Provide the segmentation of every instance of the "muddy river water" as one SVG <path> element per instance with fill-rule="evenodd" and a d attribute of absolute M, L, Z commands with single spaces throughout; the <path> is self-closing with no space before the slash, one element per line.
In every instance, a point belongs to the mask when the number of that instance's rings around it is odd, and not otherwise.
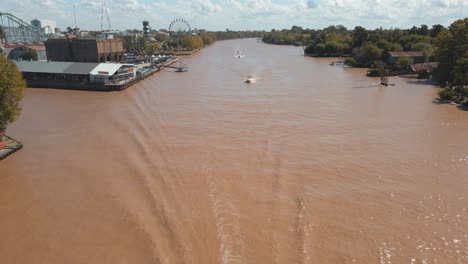
<path fill-rule="evenodd" d="M 246 39 L 219 42 L 182 61 L 189 65 L 189 73 L 179 73 L 165 70 L 122 92 L 103 93 L 46 89 L 27 89 L 21 117 L 8 129 L 8 134 L 23 142 L 25 148 L 0 163 L 0 263 L 334 263 L 468 263 L 468 113 L 450 105 L 440 105 L 432 102 L 437 95 L 437 87 L 410 77 L 389 77 L 394 86 L 380 87 L 378 79 L 366 77 L 365 70 L 329 66 L 330 59 L 304 58 L 299 47 L 269 45 Z M 258 79 L 256 83 L 247 84 L 243 81 L 249 73 Z M 241 59 L 234 56 L 237 51 L 243 52 Z"/>

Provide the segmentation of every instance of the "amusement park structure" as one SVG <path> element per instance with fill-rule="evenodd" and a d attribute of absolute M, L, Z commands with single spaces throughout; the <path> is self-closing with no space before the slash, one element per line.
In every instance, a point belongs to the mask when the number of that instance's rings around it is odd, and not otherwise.
<path fill-rule="evenodd" d="M 43 42 L 48 38 L 56 36 L 54 33 L 43 33 L 46 32 L 53 32 L 53 29 L 49 29 L 44 31 L 37 29 L 30 24 L 12 14 L 8 13 L 4 13 L 0 12 L 0 25 L 3 29 L 5 36 L 6 41 L 9 43 L 37 42 Z"/>
<path fill-rule="evenodd" d="M 181 50 L 181 44 L 182 38 L 183 36 L 191 33 L 191 27 L 189 23 L 185 20 L 180 18 L 177 18 L 170 23 L 168 30 L 170 35 L 176 40 L 179 53 Z"/>

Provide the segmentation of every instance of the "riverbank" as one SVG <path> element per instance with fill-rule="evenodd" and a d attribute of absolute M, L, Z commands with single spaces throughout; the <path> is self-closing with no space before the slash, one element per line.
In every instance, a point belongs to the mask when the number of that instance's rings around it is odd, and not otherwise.
<path fill-rule="evenodd" d="M 14 139 L 4 135 L 3 137 L 4 137 L 6 142 L 6 146 L 4 148 L 0 149 L 0 160 L 2 160 L 11 155 L 22 148 L 24 148 L 23 147 L 22 143 L 19 142 Z"/>
<path fill-rule="evenodd" d="M 458 87 L 450 87 L 443 88 L 438 92 L 439 98 L 437 99 L 439 104 L 451 104 L 455 105 L 460 109 L 464 110 L 468 110 L 468 86 L 460 86 Z"/>
<path fill-rule="evenodd" d="M 175 52 L 175 55 L 178 56 L 188 56 L 196 53 L 204 49 L 209 46 L 207 46 L 191 51 L 185 51 Z"/>

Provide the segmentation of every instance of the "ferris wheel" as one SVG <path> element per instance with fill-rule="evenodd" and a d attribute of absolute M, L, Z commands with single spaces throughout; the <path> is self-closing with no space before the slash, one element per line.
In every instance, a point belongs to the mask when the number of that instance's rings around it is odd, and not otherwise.
<path fill-rule="evenodd" d="M 178 33 L 187 32 L 188 34 L 191 30 L 190 24 L 185 20 L 180 18 L 177 18 L 170 23 L 169 28 L 169 32 L 173 32 Z"/>

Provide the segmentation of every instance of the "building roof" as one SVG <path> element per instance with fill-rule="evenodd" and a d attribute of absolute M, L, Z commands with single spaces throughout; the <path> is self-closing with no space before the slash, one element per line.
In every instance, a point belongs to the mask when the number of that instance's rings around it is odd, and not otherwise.
<path fill-rule="evenodd" d="M 49 73 L 68 74 L 86 74 L 101 75 L 112 76 L 116 72 L 123 66 L 134 66 L 131 64 L 101 63 L 68 62 L 36 61 L 15 61 L 16 66 L 17 65 L 21 72 Z"/>
<path fill-rule="evenodd" d="M 437 62 L 430 62 L 426 63 L 423 63 L 413 64 L 412 63 L 411 68 L 414 72 L 418 72 L 424 70 L 428 72 L 432 72 L 434 69 L 438 67 L 439 63 Z"/>
<path fill-rule="evenodd" d="M 38 51 L 45 50 L 45 46 L 44 43 L 40 42 L 30 42 L 26 43 L 16 43 L 8 44 L 10 43 L 0 44 L 0 46 L 1 48 L 7 50 L 7 49 L 24 48 L 30 48 Z"/>
<path fill-rule="evenodd" d="M 99 75 L 112 76 L 116 72 L 123 66 L 134 66 L 131 64 L 125 64 L 107 63 L 101 63 L 91 71 L 90 74 L 95 75 Z"/>
<path fill-rule="evenodd" d="M 423 57 L 423 52 L 421 51 L 410 51 L 406 52 L 402 51 L 392 51 L 387 53 L 393 57 Z"/>
<path fill-rule="evenodd" d="M 91 63 L 69 62 L 58 62 L 36 61 L 15 61 L 16 65 L 17 65 L 21 72 L 30 72 L 43 73 L 82 74 L 89 74 L 94 68 L 98 66 L 99 63 Z"/>

